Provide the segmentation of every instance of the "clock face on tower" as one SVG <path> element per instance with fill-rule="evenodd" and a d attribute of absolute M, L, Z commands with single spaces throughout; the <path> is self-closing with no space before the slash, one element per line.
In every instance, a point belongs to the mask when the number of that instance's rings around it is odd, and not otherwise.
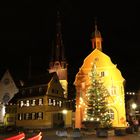
<path fill-rule="evenodd" d="M 8 103 L 8 102 L 10 99 L 10 94 L 9 93 L 5 93 L 3 97 L 3 103 Z"/>

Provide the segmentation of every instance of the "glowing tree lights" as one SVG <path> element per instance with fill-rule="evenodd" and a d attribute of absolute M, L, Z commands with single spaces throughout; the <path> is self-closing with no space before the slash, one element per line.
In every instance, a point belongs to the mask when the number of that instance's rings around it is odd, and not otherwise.
<path fill-rule="evenodd" d="M 91 84 L 86 93 L 86 95 L 84 99 L 85 101 L 86 106 L 85 111 L 84 117 L 84 122 L 95 122 L 99 124 L 98 127 L 102 128 L 106 128 L 111 126 L 111 118 L 109 114 L 108 113 L 108 106 L 107 97 L 110 96 L 108 91 L 104 86 L 102 80 L 101 82 L 101 77 L 97 74 L 96 67 L 96 65 L 94 64 L 91 70 L 90 77 Z"/>

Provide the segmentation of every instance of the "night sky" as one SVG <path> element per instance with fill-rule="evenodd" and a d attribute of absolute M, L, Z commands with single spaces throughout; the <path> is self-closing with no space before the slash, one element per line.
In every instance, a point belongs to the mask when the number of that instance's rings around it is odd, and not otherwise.
<path fill-rule="evenodd" d="M 40 1 L 30 0 L 25 0 L 21 1 L 5 1 L 5 3 L 0 3 L 0 70 L 1 74 L 4 70 L 9 69 L 13 73 L 13 77 L 18 78 L 23 78 L 27 77 L 28 73 L 28 64 L 29 56 L 31 56 L 32 64 L 32 73 L 37 74 L 44 73 L 48 68 L 48 64 L 50 57 L 50 52 L 52 45 L 55 40 L 56 32 L 56 14 L 59 9 L 60 12 L 62 28 L 62 34 L 66 57 L 68 63 L 69 73 L 68 77 L 71 83 L 73 83 L 75 76 L 83 62 L 84 58 L 92 51 L 91 40 L 91 34 L 94 29 L 94 20 L 96 17 L 98 28 L 101 33 L 103 40 L 102 44 L 103 52 L 109 56 L 114 64 L 117 64 L 118 69 L 121 71 L 122 75 L 126 81 L 126 90 L 132 90 L 134 91 L 140 89 L 140 28 L 140 2 L 135 1 L 131 2 L 124 2 L 120 1 L 112 2 L 88 0 L 85 2 L 78 0 L 44 0 Z"/>

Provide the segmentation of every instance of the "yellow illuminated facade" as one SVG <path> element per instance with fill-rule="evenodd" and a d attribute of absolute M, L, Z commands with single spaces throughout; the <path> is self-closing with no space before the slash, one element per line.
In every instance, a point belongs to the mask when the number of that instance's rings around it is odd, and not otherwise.
<path fill-rule="evenodd" d="M 93 50 L 84 60 L 83 64 L 80 68 L 75 78 L 75 80 L 74 84 L 76 88 L 76 104 L 75 123 L 75 127 L 77 128 L 81 128 L 82 126 L 82 121 L 84 121 L 84 113 L 86 108 L 84 102 L 84 97 L 86 93 L 91 81 L 90 80 L 89 75 L 91 71 L 93 64 L 95 64 L 97 73 L 101 78 L 107 90 L 109 91 L 110 95 L 108 99 L 108 108 L 109 112 L 107 112 L 111 115 L 113 127 L 126 127 L 126 118 L 124 92 L 124 84 L 125 80 L 122 76 L 121 73 L 117 67 L 117 65 L 113 64 L 109 56 L 108 56 L 102 52 L 102 43 L 101 45 L 102 40 L 100 32 L 97 30 L 97 26 L 95 24 L 95 31 L 92 37 L 93 37 L 91 41 L 92 41 Z"/>

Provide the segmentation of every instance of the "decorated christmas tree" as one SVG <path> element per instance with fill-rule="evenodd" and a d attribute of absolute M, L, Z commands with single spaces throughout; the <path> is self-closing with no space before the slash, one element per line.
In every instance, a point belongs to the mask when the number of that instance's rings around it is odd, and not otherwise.
<path fill-rule="evenodd" d="M 96 65 L 94 64 L 91 70 L 90 77 L 91 84 L 86 93 L 85 102 L 86 106 L 85 111 L 85 121 L 89 122 L 93 122 L 99 125 L 98 126 L 98 127 L 103 128 L 107 128 L 111 127 L 111 118 L 108 112 L 108 105 L 107 98 L 110 96 L 108 91 L 103 84 L 101 76 L 99 76 L 96 70 Z"/>

